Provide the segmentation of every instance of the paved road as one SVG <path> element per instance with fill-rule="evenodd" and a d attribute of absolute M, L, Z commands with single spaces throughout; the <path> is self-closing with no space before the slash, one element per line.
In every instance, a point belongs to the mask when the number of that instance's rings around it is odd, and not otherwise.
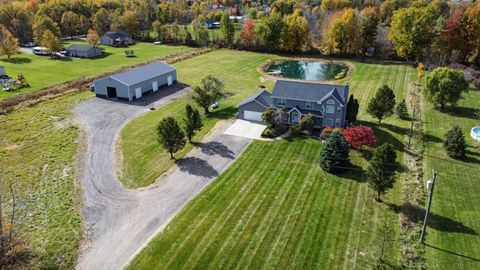
<path fill-rule="evenodd" d="M 189 89 L 177 85 L 177 89 L 162 90 L 160 94 L 129 104 L 94 98 L 80 104 L 74 111 L 85 133 L 87 144 L 81 166 L 79 179 L 84 191 L 85 207 L 82 213 L 85 217 L 87 234 L 81 249 L 77 269 L 120 269 L 158 232 L 162 229 L 175 214 L 191 199 L 232 163 L 237 156 L 244 150 L 251 140 L 222 134 L 229 124 L 225 121 L 216 126 L 203 142 L 183 159 L 164 177 L 151 186 L 140 190 L 125 190 L 119 183 L 115 172 L 114 155 L 116 140 L 123 126 L 130 120 L 153 107 L 157 108 L 187 93 Z"/>

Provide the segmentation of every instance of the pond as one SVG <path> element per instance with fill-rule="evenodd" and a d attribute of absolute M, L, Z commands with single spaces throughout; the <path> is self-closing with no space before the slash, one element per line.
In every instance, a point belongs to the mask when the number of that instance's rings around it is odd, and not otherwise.
<path fill-rule="evenodd" d="M 280 76 L 286 78 L 305 80 L 330 80 L 339 79 L 343 77 L 346 73 L 348 69 L 347 66 L 341 64 L 329 62 L 313 61 L 283 61 L 279 62 L 276 62 L 270 65 L 265 70 L 272 75 Z"/>

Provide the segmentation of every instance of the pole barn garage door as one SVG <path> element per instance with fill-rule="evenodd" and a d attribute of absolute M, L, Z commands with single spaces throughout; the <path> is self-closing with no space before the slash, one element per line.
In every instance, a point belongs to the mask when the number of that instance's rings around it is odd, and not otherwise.
<path fill-rule="evenodd" d="M 262 114 L 261 112 L 249 111 L 244 111 L 244 118 L 245 120 L 258 121 L 260 122 L 263 121 L 262 118 Z"/>

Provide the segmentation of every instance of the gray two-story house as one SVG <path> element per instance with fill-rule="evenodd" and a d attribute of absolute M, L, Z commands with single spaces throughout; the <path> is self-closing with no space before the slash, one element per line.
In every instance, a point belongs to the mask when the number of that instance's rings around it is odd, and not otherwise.
<path fill-rule="evenodd" d="M 263 91 L 247 98 L 238 105 L 238 118 L 253 121 L 262 121 L 262 114 L 268 107 L 283 108 L 288 112 L 288 124 L 298 124 L 304 115 L 310 113 L 316 116 L 316 123 L 315 127 L 320 128 L 327 126 L 338 127 L 343 127 L 345 123 L 346 107 L 349 89 L 349 85 L 337 85 L 309 82 L 278 80 L 275 85 L 272 92 Z"/>

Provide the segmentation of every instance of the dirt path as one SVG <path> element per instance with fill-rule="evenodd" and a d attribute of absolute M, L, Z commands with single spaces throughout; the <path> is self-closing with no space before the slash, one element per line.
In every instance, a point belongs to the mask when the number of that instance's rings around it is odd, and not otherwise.
<path fill-rule="evenodd" d="M 167 224 L 170 219 L 191 199 L 232 163 L 251 141 L 248 139 L 222 134 L 230 123 L 224 122 L 219 123 L 198 147 L 193 150 L 160 181 L 150 187 L 139 190 L 127 190 L 121 186 L 115 173 L 114 154 L 116 141 L 123 126 L 132 119 L 153 107 L 157 108 L 170 102 L 187 93 L 189 88 L 178 87 L 160 91 L 157 95 L 129 104 L 94 98 L 79 105 L 74 111 L 84 131 L 86 144 L 79 180 L 84 191 L 85 207 L 82 213 L 86 219 L 86 235 L 78 261 L 77 269 L 119 269 L 125 266 L 148 241 Z"/>

